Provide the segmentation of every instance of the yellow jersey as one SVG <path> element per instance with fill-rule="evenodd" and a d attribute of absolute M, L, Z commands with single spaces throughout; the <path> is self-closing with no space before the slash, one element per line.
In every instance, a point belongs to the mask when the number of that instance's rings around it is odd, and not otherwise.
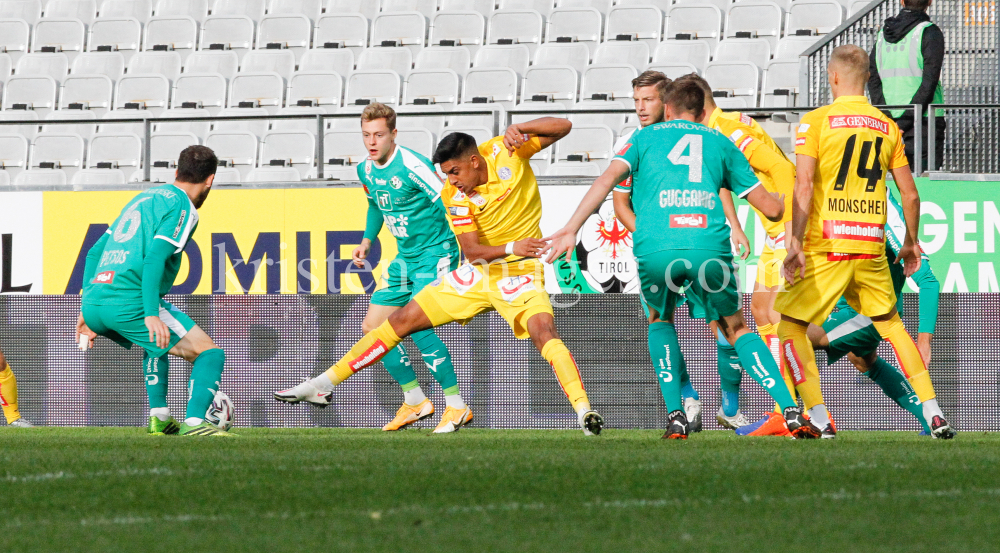
<path fill-rule="evenodd" d="M 804 251 L 878 255 L 884 253 L 884 227 L 887 218 L 885 177 L 887 171 L 908 165 L 900 130 L 894 122 L 872 106 L 864 96 L 841 96 L 831 104 L 808 113 L 801 120 L 796 139 L 796 153 L 817 159 L 813 185 L 814 194 L 803 246 Z"/>
<path fill-rule="evenodd" d="M 449 220 L 455 235 L 476 231 L 480 243 L 492 246 L 499 246 L 527 238 L 542 238 L 540 224 L 542 209 L 537 181 L 529 164 L 529 159 L 542 148 L 539 138 L 534 135 L 511 155 L 503 143 L 503 136 L 498 136 L 478 146 L 479 153 L 486 160 L 489 175 L 488 182 L 476 188 L 472 195 L 467 195 L 449 182 L 445 183 L 442 193 L 442 200 L 448 212 Z M 540 262 L 533 258 L 521 258 L 515 255 L 505 257 L 507 275 L 521 275 L 541 270 Z M 495 262 L 491 267 L 491 276 L 500 276 L 505 269 Z"/>
<path fill-rule="evenodd" d="M 759 180 L 768 192 L 784 194 L 785 212 L 781 221 L 770 221 L 758 212 L 761 223 L 769 238 L 776 243 L 783 243 L 785 225 L 792 220 L 792 198 L 795 181 L 795 168 L 780 148 L 759 124 L 751 117 L 738 112 L 726 113 L 717 107 L 709 117 L 708 126 L 723 133 L 736 145 L 747 159 Z"/>

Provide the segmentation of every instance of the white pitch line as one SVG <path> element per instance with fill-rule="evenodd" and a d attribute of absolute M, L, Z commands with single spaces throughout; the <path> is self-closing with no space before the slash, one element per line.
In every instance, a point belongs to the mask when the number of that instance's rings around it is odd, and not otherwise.
<path fill-rule="evenodd" d="M 177 473 L 172 469 L 160 467 L 145 469 L 132 468 L 116 470 L 76 473 L 64 471 L 25 475 L 7 475 L 0 478 L 0 482 L 13 483 L 27 483 L 69 479 L 88 478 L 120 477 L 155 476 L 170 476 Z"/>

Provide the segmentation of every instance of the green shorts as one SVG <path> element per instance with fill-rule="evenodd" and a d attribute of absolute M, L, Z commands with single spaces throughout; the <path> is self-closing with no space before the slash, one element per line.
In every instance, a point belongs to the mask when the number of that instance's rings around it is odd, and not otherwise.
<path fill-rule="evenodd" d="M 182 339 L 196 324 L 191 318 L 168 302 L 161 298 L 160 303 L 159 317 L 166 325 L 170 332 L 170 340 L 167 348 L 159 348 L 149 340 L 149 331 L 146 326 L 141 305 L 136 310 L 130 306 L 112 305 L 108 304 L 100 305 L 83 304 L 80 309 L 85 322 L 91 330 L 114 341 L 128 350 L 134 344 L 140 346 L 153 357 L 161 357 Z"/>
<path fill-rule="evenodd" d="M 685 295 L 691 304 L 690 312 L 691 318 L 701 318 L 710 321 L 735 314 L 741 308 L 738 284 L 738 271 L 731 254 L 696 250 L 665 250 L 636 258 L 643 299 L 650 308 L 654 309 L 663 317 L 671 313 L 684 301 Z"/>
<path fill-rule="evenodd" d="M 413 260 L 409 260 L 399 257 L 392 260 L 383 275 L 379 287 L 372 295 L 371 304 L 403 307 L 422 289 L 442 276 L 458 268 L 460 259 L 458 252 L 447 252 L 442 250 Z"/>
<path fill-rule="evenodd" d="M 837 311 L 831 314 L 822 325 L 830 343 L 827 351 L 828 363 L 832 364 L 850 352 L 862 358 L 875 351 L 882 339 L 869 318 L 858 313 L 850 307 L 844 306 Z"/>

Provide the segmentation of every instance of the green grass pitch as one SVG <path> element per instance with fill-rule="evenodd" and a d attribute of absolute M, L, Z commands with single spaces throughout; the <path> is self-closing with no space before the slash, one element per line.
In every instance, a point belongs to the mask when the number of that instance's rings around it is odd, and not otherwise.
<path fill-rule="evenodd" d="M 316 551 L 457 552 L 510 551 L 674 551 L 765 552 L 822 551 L 979 552 L 1000 549 L 1000 434 L 964 433 L 948 443 L 906 433 L 842 432 L 835 441 L 796 442 L 780 438 L 745 439 L 723 432 L 703 432 L 684 442 L 661 441 L 659 431 L 608 430 L 598 438 L 586 438 L 578 431 L 507 431 L 467 429 L 453 435 L 434 436 L 426 428 L 389 434 L 373 430 L 331 429 L 237 429 L 239 440 L 147 437 L 141 429 L 0 429 L 0 552 L 74 551 Z"/>

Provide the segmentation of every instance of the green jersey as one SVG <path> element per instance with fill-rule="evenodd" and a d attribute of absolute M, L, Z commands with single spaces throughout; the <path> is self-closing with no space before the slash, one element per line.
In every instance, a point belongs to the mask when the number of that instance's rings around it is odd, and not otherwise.
<path fill-rule="evenodd" d="M 743 154 L 726 136 L 701 124 L 682 120 L 674 120 L 649 126 L 635 132 L 613 158 L 627 163 L 632 181 L 632 201 L 636 216 L 636 231 L 634 235 L 634 255 L 641 256 L 664 250 L 698 250 L 727 254 L 731 252 L 729 227 L 719 197 L 720 188 L 728 188 L 742 198 L 760 183 Z"/>
<path fill-rule="evenodd" d="M 83 302 L 90 304 L 142 305 L 142 279 L 144 259 L 156 240 L 162 240 L 174 247 L 174 252 L 167 261 L 158 288 L 161 296 L 169 292 L 180 268 L 183 250 L 197 227 L 198 217 L 197 211 L 185 192 L 171 184 L 148 189 L 131 200 L 107 231 L 105 238 L 94 247 L 103 246 L 93 278 L 84 284 Z"/>
<path fill-rule="evenodd" d="M 443 250 L 453 252 L 458 252 L 455 236 L 450 228 L 440 196 L 443 184 L 431 161 L 410 149 L 398 145 L 384 167 L 369 159 L 358 167 L 358 176 L 363 186 L 369 202 L 369 216 L 364 237 L 374 240 L 382 226 L 378 214 L 396 240 L 400 258 L 414 259 Z"/>

